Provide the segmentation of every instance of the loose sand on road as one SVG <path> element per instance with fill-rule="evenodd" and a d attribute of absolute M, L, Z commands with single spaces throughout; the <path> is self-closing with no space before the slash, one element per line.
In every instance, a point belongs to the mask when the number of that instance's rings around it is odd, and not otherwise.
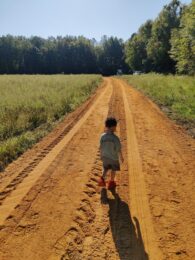
<path fill-rule="evenodd" d="M 113 78 L 105 78 L 104 83 L 90 99 L 77 110 L 68 116 L 55 130 L 32 149 L 28 151 L 20 158 L 9 166 L 0 178 L 0 259 L 72 259 L 76 260 L 89 259 L 156 260 L 171 259 L 193 259 L 195 255 L 194 203 L 195 199 L 194 191 L 195 143 L 181 128 L 172 122 L 147 98 L 123 81 Z M 101 162 L 99 156 L 99 137 L 104 128 L 104 120 L 108 115 L 116 117 L 119 123 L 117 133 L 121 139 L 125 160 L 117 177 L 118 186 L 115 192 L 97 188 L 97 181 L 101 173 Z"/>

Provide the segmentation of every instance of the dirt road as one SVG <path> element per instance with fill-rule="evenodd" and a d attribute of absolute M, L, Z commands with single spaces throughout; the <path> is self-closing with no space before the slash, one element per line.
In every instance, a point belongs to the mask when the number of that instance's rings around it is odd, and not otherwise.
<path fill-rule="evenodd" d="M 195 259 L 195 254 L 194 206 L 195 197 L 194 192 L 195 142 L 182 129 L 173 123 L 149 100 L 124 82 L 114 78 L 106 78 L 103 84 L 91 98 L 76 111 L 71 114 L 49 135 L 38 144 L 9 166 L 0 178 L 0 259 L 72 259 L 77 260 L 110 259 L 134 260 Z M 103 124 L 107 115 L 115 116 L 119 122 L 117 135 L 121 138 L 125 160 L 117 177 L 118 186 L 115 193 L 103 189 L 97 188 L 97 180 L 101 174 L 101 165 L 98 148 L 100 135 L 104 128 Z"/>

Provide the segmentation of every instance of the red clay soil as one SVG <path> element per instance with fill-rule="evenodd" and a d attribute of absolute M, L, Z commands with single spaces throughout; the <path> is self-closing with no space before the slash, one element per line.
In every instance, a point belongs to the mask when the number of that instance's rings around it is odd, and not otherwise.
<path fill-rule="evenodd" d="M 121 80 L 113 78 L 106 78 L 104 83 L 90 99 L 78 109 L 72 113 L 51 133 L 33 148 L 7 167 L 5 172 L 1 173 L 0 184 L 0 259 L 4 260 L 15 259 L 67 259 L 81 260 L 89 259 L 156 260 L 195 259 L 195 253 L 194 205 L 195 197 L 194 189 L 195 149 L 195 142 L 183 129 L 172 122 L 147 98 Z M 109 115 L 115 116 L 119 121 L 117 133 L 121 139 L 125 159 L 117 176 L 118 185 L 115 191 L 97 188 L 97 181 L 101 173 L 101 162 L 99 156 L 99 138 L 104 128 L 104 120 Z"/>

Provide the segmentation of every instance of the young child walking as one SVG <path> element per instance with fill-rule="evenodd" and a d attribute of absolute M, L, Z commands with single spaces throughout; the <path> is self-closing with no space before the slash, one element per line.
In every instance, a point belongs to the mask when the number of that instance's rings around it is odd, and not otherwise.
<path fill-rule="evenodd" d="M 116 173 L 116 171 L 120 171 L 120 168 L 119 157 L 122 163 L 124 161 L 123 156 L 121 150 L 121 143 L 119 137 L 115 134 L 117 125 L 117 121 L 114 117 L 110 117 L 106 119 L 105 124 L 105 132 L 101 135 L 100 140 L 100 155 L 103 165 L 103 170 L 102 175 L 99 180 L 98 185 L 102 187 L 105 187 L 106 185 L 105 181 L 107 173 L 110 169 L 111 173 L 111 177 L 109 182 L 108 183 L 108 189 L 111 189 L 116 187 L 115 177 Z"/>

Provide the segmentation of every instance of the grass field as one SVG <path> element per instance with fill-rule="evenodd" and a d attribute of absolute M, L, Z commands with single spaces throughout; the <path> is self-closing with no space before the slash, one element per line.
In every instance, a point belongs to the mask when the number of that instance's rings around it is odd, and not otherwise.
<path fill-rule="evenodd" d="M 191 128 L 195 128 L 195 77 L 185 76 L 173 76 L 169 75 L 167 76 L 156 74 L 145 74 L 141 75 L 135 75 L 131 76 L 127 75 L 122 76 L 127 82 L 148 96 L 160 106 L 171 118 L 189 126 Z"/>
<path fill-rule="evenodd" d="M 102 79 L 100 75 L 53 75 L 49 76 L 43 75 L 1 75 L 0 78 L 0 171 L 10 162 L 30 147 L 51 130 L 55 124 L 55 122 L 60 120 L 63 116 L 72 111 L 88 98 L 100 83 Z"/>

